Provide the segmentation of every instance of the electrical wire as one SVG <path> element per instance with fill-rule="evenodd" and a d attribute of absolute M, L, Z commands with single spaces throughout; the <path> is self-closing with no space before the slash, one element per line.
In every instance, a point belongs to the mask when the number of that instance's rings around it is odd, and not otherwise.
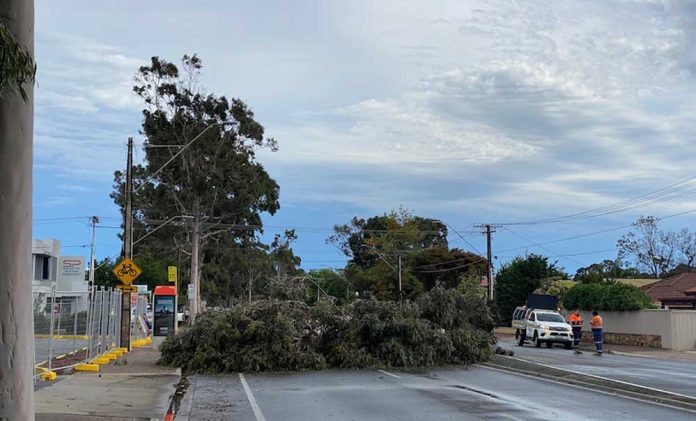
<path fill-rule="evenodd" d="M 553 256 L 558 257 L 562 257 L 571 261 L 578 264 L 583 265 L 583 263 L 571 257 L 565 256 L 562 255 L 555 252 L 544 246 L 535 246 L 541 248 L 552 254 Z M 535 242 L 526 237 L 523 236 L 510 229 L 509 227 L 502 227 L 502 228 L 516 236 L 520 238 L 533 244 L 535 243 Z"/>
<path fill-rule="evenodd" d="M 531 225 L 563 222 L 574 219 L 584 219 L 597 217 L 625 211 L 637 208 L 656 201 L 668 201 L 683 197 L 692 194 L 696 192 L 696 177 L 691 177 L 654 191 L 626 200 L 612 204 L 584 211 L 551 218 L 524 221 L 495 223 L 498 225 Z"/>

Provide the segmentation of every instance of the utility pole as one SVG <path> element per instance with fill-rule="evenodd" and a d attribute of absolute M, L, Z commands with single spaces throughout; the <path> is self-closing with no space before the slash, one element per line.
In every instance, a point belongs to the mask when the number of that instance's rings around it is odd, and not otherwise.
<path fill-rule="evenodd" d="M 495 287 L 493 273 L 493 266 L 492 243 L 492 235 L 495 231 L 496 225 L 486 224 L 480 224 L 475 227 L 484 229 L 484 234 L 486 235 L 487 243 L 487 257 L 488 265 L 486 279 L 487 277 L 488 289 L 487 294 L 489 302 L 494 299 Z"/>
<path fill-rule="evenodd" d="M 492 256 L 492 248 L 491 235 L 492 231 L 490 223 L 485 225 L 486 230 L 487 246 L 487 254 L 488 268 L 487 272 L 488 288 L 488 296 L 490 302 L 494 299 L 493 271 Z"/>
<path fill-rule="evenodd" d="M 88 291 L 90 291 L 94 285 L 95 275 L 95 256 L 94 258 L 95 246 L 96 224 L 100 222 L 97 216 L 93 216 L 91 219 L 92 231 L 92 236 L 90 246 L 90 266 L 88 286 Z"/>
<path fill-rule="evenodd" d="M 125 196 L 124 235 L 123 239 L 124 257 L 128 259 L 132 259 L 133 243 L 133 224 L 132 201 L 132 163 L 133 141 L 129 136 L 128 145 L 125 190 L 124 192 Z M 131 307 L 130 292 L 124 292 L 122 296 L 121 321 L 121 334 L 120 347 L 130 349 L 131 317 Z"/>
<path fill-rule="evenodd" d="M 26 95 L 26 101 L 16 92 L 9 89 L 0 96 L 0 234 L 0 331 L 0 420 L 34 420 L 34 410 L 32 296 L 31 246 L 32 232 L 32 161 L 34 108 L 33 82 L 23 84 Z M 6 29 L 12 34 L 19 45 L 27 49 L 33 57 L 34 45 L 34 0 L 2 0 L 0 4 L 0 16 Z M 3 57 L 5 47 L 3 42 Z"/>

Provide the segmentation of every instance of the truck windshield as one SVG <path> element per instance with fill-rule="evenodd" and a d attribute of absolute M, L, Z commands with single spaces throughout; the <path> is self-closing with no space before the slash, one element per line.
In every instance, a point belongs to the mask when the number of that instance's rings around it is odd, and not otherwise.
<path fill-rule="evenodd" d="M 559 315 L 554 313 L 538 313 L 537 316 L 537 320 L 539 321 L 552 322 L 564 323 L 565 321 L 562 316 Z"/>

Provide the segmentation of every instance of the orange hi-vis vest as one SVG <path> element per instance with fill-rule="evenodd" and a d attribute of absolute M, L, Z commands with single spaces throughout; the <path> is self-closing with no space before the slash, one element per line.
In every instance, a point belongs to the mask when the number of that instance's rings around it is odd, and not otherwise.
<path fill-rule="evenodd" d="M 590 322 L 592 328 L 595 329 L 602 329 L 603 320 L 602 320 L 601 316 L 597 315 L 593 317 L 592 318 Z"/>
<path fill-rule="evenodd" d="M 581 316 L 574 313 L 570 316 L 569 320 L 571 325 L 574 326 L 580 326 L 583 324 L 583 320 Z"/>

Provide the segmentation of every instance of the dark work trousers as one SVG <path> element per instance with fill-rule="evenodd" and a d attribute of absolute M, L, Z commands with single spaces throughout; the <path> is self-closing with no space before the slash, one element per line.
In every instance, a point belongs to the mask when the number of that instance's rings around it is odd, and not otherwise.
<path fill-rule="evenodd" d="M 603 350 L 603 346 L 602 348 L 603 343 L 602 332 L 603 334 L 602 328 L 593 328 L 592 330 L 597 354 L 602 354 Z"/>
<path fill-rule="evenodd" d="M 573 327 L 572 325 L 573 341 L 573 348 L 578 349 L 580 345 L 582 334 L 582 326 L 578 325 L 574 325 Z"/>

